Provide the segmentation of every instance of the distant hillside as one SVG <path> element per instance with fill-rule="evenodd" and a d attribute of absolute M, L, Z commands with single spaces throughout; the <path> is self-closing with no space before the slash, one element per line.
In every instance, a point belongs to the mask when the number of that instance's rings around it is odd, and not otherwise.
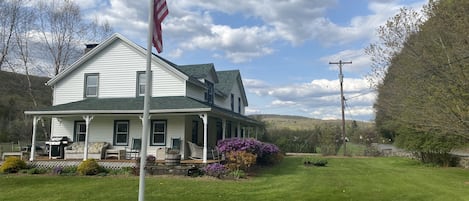
<path fill-rule="evenodd" d="M 24 111 L 34 109 L 34 105 L 28 89 L 28 81 L 26 75 L 9 72 L 0 71 L 0 137 L 0 141 L 14 141 L 27 139 L 31 134 L 32 121 L 30 117 L 25 117 Z M 43 77 L 30 76 L 32 85 L 32 92 L 37 101 L 38 107 L 50 106 L 52 102 L 52 89 L 44 84 L 51 78 Z"/>
<path fill-rule="evenodd" d="M 330 125 L 335 125 L 342 126 L 342 120 L 323 120 L 311 118 L 300 116 L 285 115 L 267 114 L 263 114 L 261 115 L 251 115 L 252 118 L 256 119 L 265 123 L 267 129 L 283 129 L 285 128 L 295 130 L 306 130 L 313 129 L 317 126 Z M 374 123 L 357 121 L 357 125 L 360 127 L 372 127 Z M 350 126 L 352 124 L 352 120 L 346 120 L 346 126 Z"/>

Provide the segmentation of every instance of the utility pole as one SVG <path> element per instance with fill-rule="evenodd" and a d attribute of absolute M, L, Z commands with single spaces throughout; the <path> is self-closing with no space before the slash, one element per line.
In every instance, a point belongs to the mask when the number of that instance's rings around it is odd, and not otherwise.
<path fill-rule="evenodd" d="M 339 62 L 329 62 L 329 64 L 338 64 L 339 66 L 339 73 L 340 87 L 341 97 L 342 123 L 342 137 L 344 148 L 344 156 L 346 156 L 346 141 L 345 124 L 345 116 L 344 112 L 345 106 L 345 98 L 343 92 L 343 79 L 342 66 L 345 64 L 352 64 L 352 62 L 351 61 L 347 62 L 343 62 L 342 60 L 339 60 Z"/>

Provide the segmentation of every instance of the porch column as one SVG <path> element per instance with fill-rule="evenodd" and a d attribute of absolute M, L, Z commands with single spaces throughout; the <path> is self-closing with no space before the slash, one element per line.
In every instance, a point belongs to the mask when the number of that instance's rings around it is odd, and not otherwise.
<path fill-rule="evenodd" d="M 222 119 L 222 139 L 223 141 L 226 137 L 226 119 Z"/>
<path fill-rule="evenodd" d="M 39 116 L 34 116 L 33 119 L 33 128 L 32 139 L 31 148 L 30 157 L 29 161 L 31 161 L 35 160 L 35 155 L 36 149 L 35 151 L 36 143 L 36 138 L 37 122 L 42 118 Z"/>
<path fill-rule="evenodd" d="M 241 124 L 242 123 L 238 122 L 237 127 L 237 137 L 240 138 L 241 136 Z"/>
<path fill-rule="evenodd" d="M 88 159 L 88 150 L 89 134 L 89 125 L 91 121 L 94 117 L 95 116 L 84 116 L 82 117 L 85 121 L 86 127 L 85 140 L 84 151 L 84 155 L 83 159 L 84 161 Z"/>
<path fill-rule="evenodd" d="M 199 114 L 199 117 L 203 120 L 204 128 L 204 136 L 203 141 L 204 139 L 203 146 L 203 163 L 207 163 L 207 147 L 208 125 L 208 117 L 207 113 L 203 113 L 205 114 Z"/>

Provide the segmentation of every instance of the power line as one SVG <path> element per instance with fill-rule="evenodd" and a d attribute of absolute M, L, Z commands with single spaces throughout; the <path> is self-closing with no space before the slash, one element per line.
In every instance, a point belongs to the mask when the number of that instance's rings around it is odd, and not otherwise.
<path fill-rule="evenodd" d="M 343 90 L 343 79 L 344 77 L 342 71 L 342 66 L 345 64 L 352 64 L 352 62 L 351 61 L 347 62 L 343 62 L 342 60 L 339 60 L 339 62 L 329 62 L 329 64 L 338 64 L 339 66 L 339 74 L 340 84 L 341 98 L 342 116 L 342 136 L 344 148 L 344 157 L 346 154 L 346 141 L 345 136 L 346 138 L 345 131 L 345 117 L 344 110 L 345 100 Z"/>
<path fill-rule="evenodd" d="M 370 90 L 366 92 L 361 91 L 363 92 L 359 92 L 359 94 L 351 97 L 346 100 L 348 100 L 356 98 L 362 96 L 375 92 L 375 90 Z"/>

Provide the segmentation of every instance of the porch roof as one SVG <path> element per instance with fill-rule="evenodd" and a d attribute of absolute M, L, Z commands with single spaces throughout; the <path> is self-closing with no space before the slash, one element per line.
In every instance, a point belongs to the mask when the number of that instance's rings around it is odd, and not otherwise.
<path fill-rule="evenodd" d="M 90 114 L 100 114 L 104 115 L 109 114 L 143 114 L 144 97 L 130 97 L 128 98 L 90 98 L 79 101 L 58 105 L 48 107 L 36 110 L 27 111 L 23 112 L 27 115 L 50 116 L 64 116 Z M 193 113 L 210 112 L 218 115 L 243 121 L 247 123 L 259 125 L 260 123 L 255 120 L 243 115 L 215 106 L 208 105 L 208 104 L 189 97 L 179 96 L 175 96 L 173 97 L 152 97 L 150 103 L 150 114 L 163 113 Z"/>

